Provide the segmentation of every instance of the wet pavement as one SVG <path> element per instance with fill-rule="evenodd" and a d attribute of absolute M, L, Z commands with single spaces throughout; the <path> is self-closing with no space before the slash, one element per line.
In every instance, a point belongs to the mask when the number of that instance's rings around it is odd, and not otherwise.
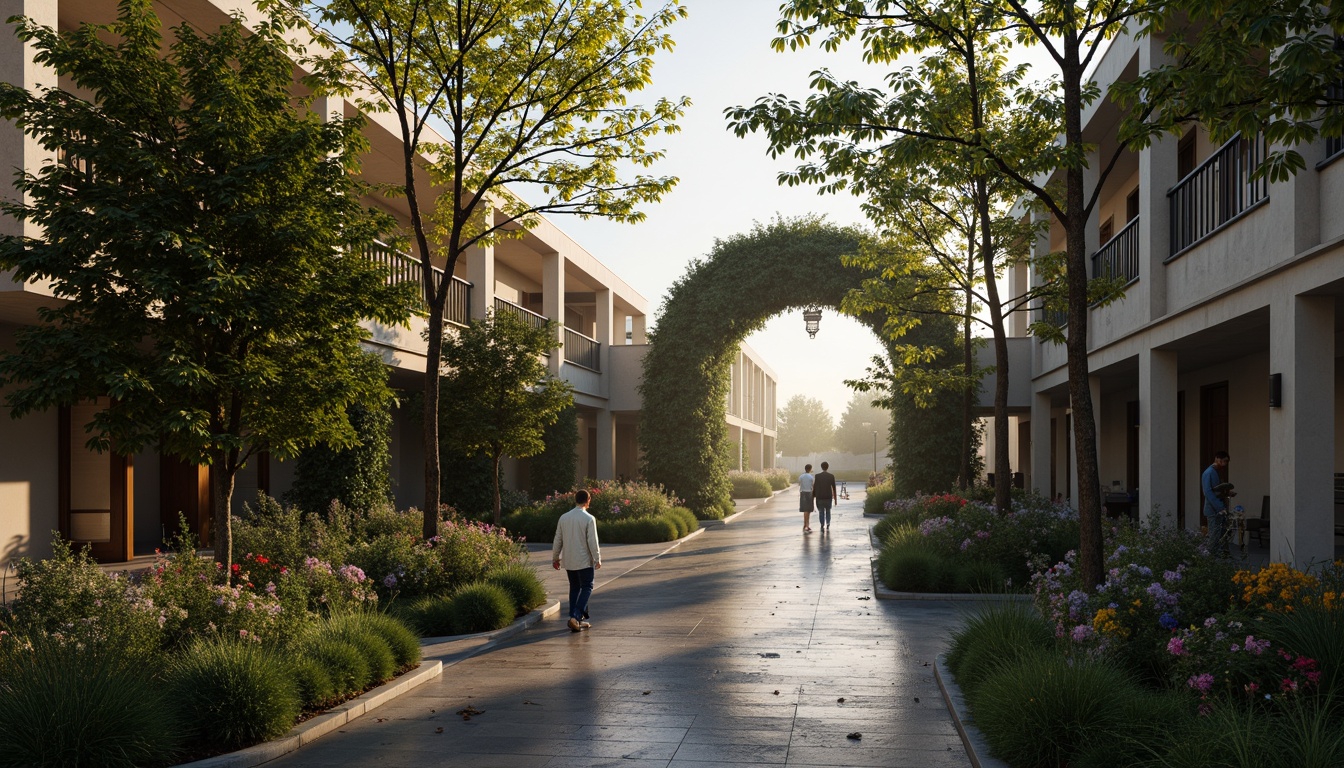
<path fill-rule="evenodd" d="M 593 629 L 575 634 L 564 627 L 564 610 L 501 644 L 445 669 L 439 678 L 269 766 L 498 766 L 502 768 L 614 766 L 672 768 L 771 766 L 875 766 L 937 768 L 970 764 L 934 680 L 933 663 L 963 613 L 975 610 L 974 603 L 875 600 L 873 593 L 868 530 L 873 521 L 862 517 L 862 493 L 836 507 L 833 532 L 803 535 L 792 488 L 724 525 L 713 527 L 656 558 L 666 546 L 607 547 L 591 605 Z M 553 598 L 565 599 L 562 576 L 547 579 Z M 549 560 L 545 552 L 532 555 L 541 567 Z"/>

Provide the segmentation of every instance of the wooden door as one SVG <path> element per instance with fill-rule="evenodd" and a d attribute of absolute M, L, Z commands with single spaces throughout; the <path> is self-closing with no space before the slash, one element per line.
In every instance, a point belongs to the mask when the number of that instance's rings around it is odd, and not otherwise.
<path fill-rule="evenodd" d="M 125 562 L 133 558 L 133 459 L 111 451 L 100 453 L 86 447 L 89 435 L 84 429 L 108 403 L 107 398 L 99 398 L 70 406 L 60 407 L 58 414 L 58 524 L 61 535 L 77 547 L 88 546 L 93 557 L 100 562 Z"/>
<path fill-rule="evenodd" d="M 1228 383 L 1225 381 L 1201 387 L 1200 454 L 1197 471 L 1200 475 L 1212 462 L 1213 453 L 1217 451 L 1229 451 L 1229 400 Z M 1208 525 L 1203 515 L 1203 500 L 1201 487 L 1200 506 L 1200 525 Z M 1229 482 L 1229 468 L 1225 467 L 1220 472 L 1221 482 Z"/>

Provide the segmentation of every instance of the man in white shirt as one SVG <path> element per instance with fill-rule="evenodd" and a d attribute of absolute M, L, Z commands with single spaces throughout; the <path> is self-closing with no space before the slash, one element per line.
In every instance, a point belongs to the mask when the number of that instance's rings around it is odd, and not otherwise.
<path fill-rule="evenodd" d="M 576 506 L 559 518 L 553 543 L 553 569 L 559 569 L 563 566 L 567 573 L 569 584 L 569 617 L 567 625 L 574 633 L 592 627 L 587 620 L 587 605 L 593 589 L 595 569 L 601 569 L 600 552 L 595 519 L 587 510 L 591 500 L 589 492 L 585 490 L 578 490 L 575 495 Z"/>
<path fill-rule="evenodd" d="M 798 477 L 800 496 L 800 510 L 804 516 L 803 533 L 809 533 L 813 530 L 810 527 L 810 517 L 813 510 L 813 497 L 814 477 L 811 473 L 812 466 L 810 463 L 805 465 L 805 472 Z"/>

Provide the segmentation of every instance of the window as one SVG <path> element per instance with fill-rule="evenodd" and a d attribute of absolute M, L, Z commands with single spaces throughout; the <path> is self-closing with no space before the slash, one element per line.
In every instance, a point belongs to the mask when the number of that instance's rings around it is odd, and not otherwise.
<path fill-rule="evenodd" d="M 1139 188 L 1137 185 L 1129 194 L 1126 199 L 1126 223 L 1134 220 L 1139 214 Z"/>
<path fill-rule="evenodd" d="M 1099 240 L 1101 244 L 1105 244 L 1111 240 L 1114 234 L 1114 217 L 1110 216 L 1100 226 Z"/>

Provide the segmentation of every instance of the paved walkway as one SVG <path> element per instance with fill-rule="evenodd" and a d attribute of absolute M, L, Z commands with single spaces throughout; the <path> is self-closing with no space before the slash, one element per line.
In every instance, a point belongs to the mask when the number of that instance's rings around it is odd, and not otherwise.
<path fill-rule="evenodd" d="M 860 492 L 836 509 L 833 533 L 802 535 L 795 491 L 783 493 L 725 526 L 715 526 L 655 560 L 613 547 L 605 559 L 591 606 L 593 629 L 576 635 L 564 628 L 563 612 L 490 650 L 446 669 L 442 677 L 271 765 L 289 767 L 346 765 L 550 768 L 618 765 L 633 768 L 744 768 L 752 765 L 939 767 L 969 765 L 933 678 L 932 662 L 969 603 L 873 600 L 868 532 Z"/>

